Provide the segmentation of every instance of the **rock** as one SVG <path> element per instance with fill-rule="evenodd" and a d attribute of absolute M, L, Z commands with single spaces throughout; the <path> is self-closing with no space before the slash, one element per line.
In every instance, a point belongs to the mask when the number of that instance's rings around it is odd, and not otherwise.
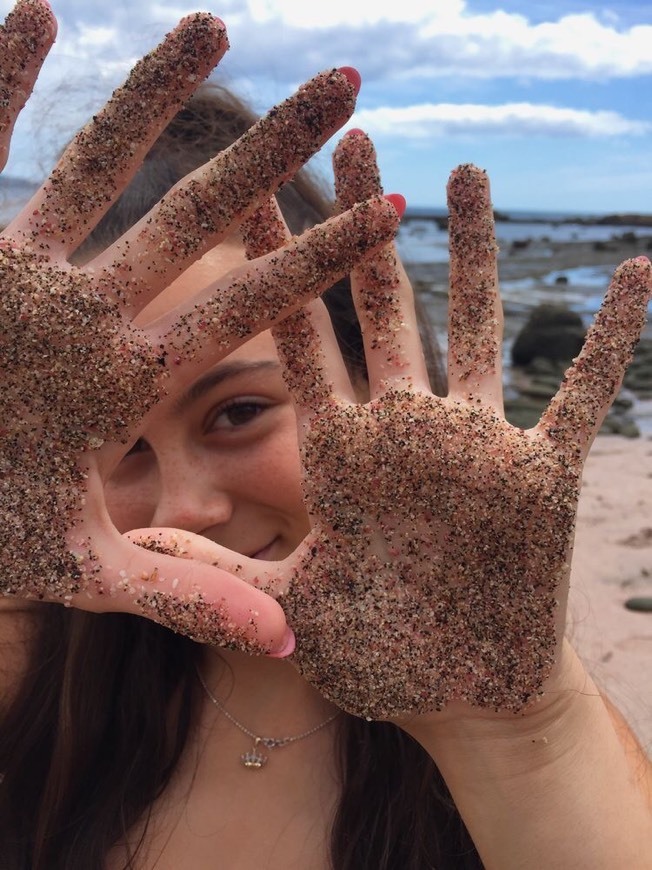
<path fill-rule="evenodd" d="M 612 407 L 613 409 L 617 409 L 623 412 L 632 408 L 634 404 L 633 400 L 620 394 L 613 400 Z"/>
<path fill-rule="evenodd" d="M 533 428 L 539 421 L 541 414 L 547 403 L 548 402 L 531 402 L 525 397 L 521 397 L 514 400 L 505 402 L 505 416 L 509 423 L 518 428 L 525 429 Z"/>
<path fill-rule="evenodd" d="M 559 387 L 559 381 L 555 381 L 551 379 L 538 379 L 522 387 L 521 392 L 523 395 L 535 398 L 539 398 L 550 399 L 557 391 Z"/>
<path fill-rule="evenodd" d="M 641 596 L 631 598 L 625 601 L 625 607 L 630 610 L 640 612 L 652 612 L 652 597 Z"/>
<path fill-rule="evenodd" d="M 640 398 L 649 398 L 652 393 L 652 339 L 642 339 L 639 343 L 635 351 L 633 360 L 625 375 L 624 382 L 625 387 L 630 390 Z"/>
<path fill-rule="evenodd" d="M 538 376 L 555 376 L 561 379 L 565 366 L 556 361 L 540 356 L 536 356 L 525 366 L 525 370 L 529 375 Z"/>
<path fill-rule="evenodd" d="M 516 361 L 527 357 L 528 353 L 535 354 L 526 364 L 519 367 L 519 374 L 512 379 L 511 388 L 517 393 L 505 401 L 506 418 L 512 425 L 525 429 L 535 426 L 550 400 L 557 392 L 572 358 L 580 352 L 584 331 L 579 315 L 562 306 L 543 305 L 534 310 L 528 322 L 517 337 L 512 357 Z M 602 434 L 615 434 L 631 438 L 639 437 L 641 432 L 629 412 L 635 404 L 630 396 L 620 393 L 616 398 L 600 430 Z M 642 341 L 628 386 L 633 394 L 641 395 L 640 388 L 649 383 L 652 391 L 652 384 L 647 379 L 652 373 L 652 341 Z M 566 358 L 552 358 L 548 356 L 551 346 L 555 354 L 568 347 Z M 640 391 L 633 389 L 631 383 Z"/>
<path fill-rule="evenodd" d="M 525 366 L 537 357 L 541 357 L 556 361 L 570 361 L 580 352 L 585 336 L 585 330 L 581 317 L 566 306 L 550 304 L 541 304 L 532 311 L 528 320 L 517 336 L 512 347 L 512 363 L 516 366 Z"/>
<path fill-rule="evenodd" d="M 615 226 L 622 225 L 626 225 L 644 227 L 652 227 L 652 215 L 648 214 L 630 213 L 618 213 L 601 216 L 600 218 L 590 218 L 591 222 L 600 225 L 611 225 Z"/>

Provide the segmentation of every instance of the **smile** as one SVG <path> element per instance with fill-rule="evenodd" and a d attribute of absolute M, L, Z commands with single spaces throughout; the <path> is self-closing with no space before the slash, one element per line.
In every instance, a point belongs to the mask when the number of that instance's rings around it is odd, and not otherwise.
<path fill-rule="evenodd" d="M 278 535 L 269 543 L 266 546 L 255 552 L 249 557 L 251 558 L 261 560 L 269 560 L 273 549 L 278 540 Z"/>

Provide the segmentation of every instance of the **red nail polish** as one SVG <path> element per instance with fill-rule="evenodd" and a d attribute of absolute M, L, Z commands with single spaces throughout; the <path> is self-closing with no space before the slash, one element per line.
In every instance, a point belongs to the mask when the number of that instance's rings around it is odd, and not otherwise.
<path fill-rule="evenodd" d="M 394 207 L 398 213 L 399 217 L 402 217 L 406 209 L 406 199 L 400 194 L 396 193 L 392 193 L 385 196 L 388 201 L 391 202 Z"/>
<path fill-rule="evenodd" d="M 344 67 L 340 67 L 338 71 L 344 75 L 354 87 L 356 94 L 359 93 L 362 81 L 361 76 L 356 68 L 346 66 Z"/>
<path fill-rule="evenodd" d="M 366 134 L 362 129 L 356 128 L 352 128 L 345 133 L 344 136 L 365 136 Z"/>

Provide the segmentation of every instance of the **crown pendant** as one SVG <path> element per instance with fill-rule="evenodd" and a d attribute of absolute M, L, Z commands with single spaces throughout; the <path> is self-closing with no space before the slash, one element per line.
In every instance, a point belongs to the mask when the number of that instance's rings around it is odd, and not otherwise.
<path fill-rule="evenodd" d="M 260 738 L 256 738 L 253 743 L 251 750 L 241 755 L 240 758 L 242 765 L 246 768 L 252 770 L 259 770 L 264 767 L 268 760 L 268 756 L 264 755 L 258 748 L 259 744 L 263 742 Z"/>

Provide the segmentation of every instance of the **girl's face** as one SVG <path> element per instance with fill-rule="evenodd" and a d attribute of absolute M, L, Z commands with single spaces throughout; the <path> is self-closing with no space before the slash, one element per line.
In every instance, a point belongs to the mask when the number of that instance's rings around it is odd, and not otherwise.
<path fill-rule="evenodd" d="M 246 343 L 197 380 L 181 397 L 164 401 L 156 412 L 155 420 L 122 461 L 105 486 L 109 512 L 119 531 L 150 526 L 179 528 L 198 533 L 245 556 L 278 561 L 291 553 L 310 529 L 301 494 L 300 472 L 295 413 L 282 377 L 280 364 L 271 332 L 265 332 Z M 241 247 L 234 245 L 222 245 L 188 270 L 146 314 L 152 318 L 198 288 L 245 261 Z"/>

